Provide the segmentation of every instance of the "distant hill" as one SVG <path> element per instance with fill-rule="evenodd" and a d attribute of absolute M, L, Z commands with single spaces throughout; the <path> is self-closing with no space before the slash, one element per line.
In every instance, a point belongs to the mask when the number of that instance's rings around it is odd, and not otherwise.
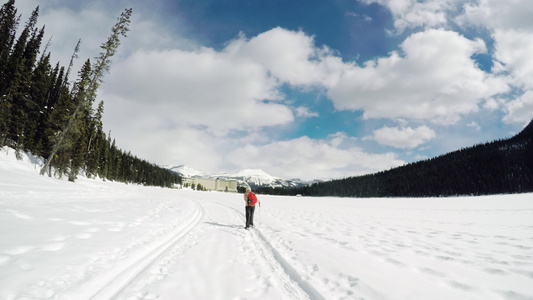
<path fill-rule="evenodd" d="M 432 197 L 462 195 L 482 195 L 533 192 L 533 119 L 520 133 L 508 139 L 494 141 L 459 150 L 434 158 L 406 165 L 386 171 L 368 175 L 317 183 L 305 187 L 293 189 L 270 189 L 263 191 L 275 194 L 301 194 L 311 196 L 372 197 Z"/>
<path fill-rule="evenodd" d="M 247 169 L 234 173 L 222 173 L 212 174 L 197 170 L 193 168 L 183 165 L 178 166 L 163 166 L 182 177 L 189 178 L 199 177 L 197 178 L 226 179 L 230 179 L 237 180 L 239 186 L 249 186 L 253 189 L 262 188 L 295 188 L 304 186 L 309 184 L 309 182 L 302 181 L 298 179 L 292 179 L 288 180 L 272 176 L 259 169 Z"/>

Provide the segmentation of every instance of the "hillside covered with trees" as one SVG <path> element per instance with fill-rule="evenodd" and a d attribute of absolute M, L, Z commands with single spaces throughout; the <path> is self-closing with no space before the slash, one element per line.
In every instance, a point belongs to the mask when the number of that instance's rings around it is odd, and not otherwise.
<path fill-rule="evenodd" d="M 508 139 L 494 141 L 459 150 L 434 158 L 413 163 L 386 171 L 367 175 L 318 183 L 296 189 L 275 189 L 269 188 L 257 189 L 259 193 L 271 194 L 320 196 L 359 197 L 433 197 L 463 195 L 484 195 L 533 192 L 533 120 L 520 133 Z"/>
<path fill-rule="evenodd" d="M 88 59 L 78 73 L 78 77 L 72 84 L 69 80 L 74 59 L 77 58 L 80 42 L 75 47 L 70 65 L 66 68 L 57 64 L 53 66 L 46 46 L 40 55 L 45 27 L 37 28 L 39 6 L 35 9 L 19 35 L 17 32 L 21 18 L 17 13 L 14 0 L 10 0 L 0 8 L 0 147 L 7 146 L 15 148 L 18 152 L 27 151 L 46 159 L 46 163 L 41 171 L 42 175 L 68 176 L 69 180 L 74 181 L 79 173 L 84 172 L 88 177 L 94 176 L 117 181 L 160 186 L 170 186 L 180 181 L 179 176 L 168 170 L 138 158 L 116 147 L 115 140 L 103 132 L 102 118 L 104 110 L 103 101 L 95 107 L 96 92 L 105 72 L 109 70 L 110 59 L 120 44 L 120 38 L 126 36 L 132 10 L 126 9 L 112 29 L 110 37 L 101 47 L 102 51 L 93 63 Z"/>

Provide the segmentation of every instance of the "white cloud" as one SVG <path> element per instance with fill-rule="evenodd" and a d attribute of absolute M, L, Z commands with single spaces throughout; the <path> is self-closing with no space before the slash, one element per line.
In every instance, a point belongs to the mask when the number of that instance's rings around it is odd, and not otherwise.
<path fill-rule="evenodd" d="M 191 126 L 183 123 L 174 116 L 178 108 L 172 104 L 166 103 L 153 104 L 149 102 L 133 102 L 123 98 L 102 93 L 106 103 L 103 123 L 106 131 L 110 130 L 112 138 L 116 139 L 118 146 L 123 149 L 131 150 L 133 154 L 154 163 L 161 164 L 186 164 L 199 170 L 212 171 L 223 170 L 226 162 L 224 158 L 225 153 L 243 143 L 240 138 L 228 138 L 226 133 L 222 134 L 211 130 L 206 130 L 206 126 Z M 245 137 L 247 141 L 253 142 L 262 141 L 262 137 L 253 132 Z"/>
<path fill-rule="evenodd" d="M 340 140 L 346 139 L 341 135 L 336 134 L 325 140 L 315 140 L 305 136 L 293 140 L 273 142 L 262 146 L 258 146 L 250 144 L 237 148 L 228 154 L 227 159 L 241 168 L 259 168 L 270 174 L 284 178 L 292 178 L 299 177 L 305 180 L 339 178 L 374 172 L 405 164 L 402 160 L 397 159 L 395 154 L 391 153 L 381 154 L 373 154 L 367 153 L 357 147 L 339 148 Z"/>
<path fill-rule="evenodd" d="M 460 24 L 465 25 L 471 24 L 477 26 L 485 27 L 490 29 L 511 30 L 521 29 L 522 30 L 533 31 L 533 22 L 530 21 L 533 13 L 533 2 L 529 0 L 514 0 L 510 1 L 490 0 L 480 0 L 464 3 L 464 13 L 456 18 Z"/>
<path fill-rule="evenodd" d="M 296 108 L 295 109 L 296 116 L 301 117 L 308 118 L 313 117 L 317 117 L 320 115 L 316 112 L 312 112 L 306 107 L 301 106 Z"/>
<path fill-rule="evenodd" d="M 276 80 L 268 75 L 265 69 L 253 62 L 243 61 L 208 48 L 203 48 L 194 52 L 178 50 L 160 51 L 138 51 L 124 61 L 115 65 L 106 85 L 106 93 L 120 95 L 132 102 L 150 102 L 155 106 L 169 105 L 163 115 L 181 124 L 206 126 L 213 131 L 224 131 L 234 129 L 242 130 L 248 127 L 256 127 L 286 124 L 293 121 L 293 114 L 289 107 L 275 102 L 282 98 L 277 89 L 278 85 Z"/>
<path fill-rule="evenodd" d="M 512 83 L 517 86 L 523 87 L 529 89 L 533 88 L 533 24 L 530 20 L 533 13 L 533 2 L 528 0 L 514 0 L 510 2 L 494 0 L 482 0 L 478 2 L 464 5 L 464 14 L 457 17 L 457 22 L 463 26 L 467 26 L 471 25 L 483 28 L 487 28 L 490 32 L 494 41 L 494 45 L 495 49 L 493 57 L 495 61 L 495 66 L 492 72 L 506 72 L 511 74 Z"/>
<path fill-rule="evenodd" d="M 495 45 L 496 50 L 494 56 L 502 65 L 503 69 L 504 70 L 511 74 L 511 78 L 514 85 L 528 89 L 533 89 L 533 31 L 528 32 L 519 30 L 496 30 L 493 35 L 496 42 Z"/>
<path fill-rule="evenodd" d="M 524 95 L 512 101 L 507 104 L 507 108 L 508 114 L 503 118 L 504 122 L 511 123 L 526 123 L 530 122 L 533 118 L 533 91 L 527 91 Z"/>
<path fill-rule="evenodd" d="M 319 48 L 315 46 L 314 38 L 300 31 L 292 31 L 284 29 L 278 27 L 270 30 L 248 40 L 243 35 L 233 41 L 227 46 L 225 50 L 228 54 L 241 60 L 249 60 L 264 67 L 272 76 L 285 83 L 295 86 L 302 86 L 317 85 L 328 86 L 337 82 L 340 71 L 346 68 L 340 57 L 334 55 L 332 51 L 326 47 Z"/>
<path fill-rule="evenodd" d="M 393 16 L 395 29 L 400 33 L 407 29 L 419 27 L 426 28 L 437 28 L 444 27 L 448 22 L 448 17 L 449 11 L 455 7 L 457 3 L 461 3 L 462 0 L 427 0 L 423 1 L 413 0 L 362 0 L 362 2 L 367 4 L 376 3 L 388 8 Z"/>
<path fill-rule="evenodd" d="M 354 67 L 344 73 L 338 85 L 331 88 L 328 93 L 338 110 L 363 110 L 365 118 L 405 118 L 431 121 L 443 124 L 452 124 L 460 119 L 462 115 L 477 111 L 478 105 L 483 99 L 509 90 L 505 82 L 480 70 L 470 56 L 486 51 L 483 41 L 479 40 L 472 41 L 454 32 L 442 30 L 429 30 L 409 36 L 401 45 L 403 56 L 398 52 L 393 52 L 390 56 L 367 62 L 363 67 Z"/>
<path fill-rule="evenodd" d="M 347 138 L 337 135 L 326 141 L 304 138 L 286 142 L 271 141 L 261 130 L 266 127 L 289 124 L 294 121 L 294 115 L 305 118 L 318 117 L 318 113 L 304 106 L 291 107 L 279 90 L 283 84 L 304 88 L 308 87 L 332 85 L 338 80 L 339 70 L 345 67 L 340 58 L 335 56 L 326 49 L 315 48 L 313 38 L 302 33 L 277 28 L 250 39 L 241 36 L 219 51 L 209 48 L 200 48 L 193 51 L 180 49 L 165 50 L 155 49 L 134 51 L 129 57 L 113 64 L 111 72 L 102 88 L 101 95 L 106 105 L 104 124 L 113 130 L 112 137 L 118 137 L 125 149 L 135 149 L 144 157 L 158 163 L 184 162 L 209 172 L 230 167 L 261 168 L 273 175 L 284 177 L 332 178 L 379 170 L 404 163 L 391 154 L 375 155 L 364 153 L 360 148 L 338 149 Z M 230 136 L 238 130 L 243 137 L 236 139 Z M 265 146 L 253 146 L 259 142 Z"/>
<path fill-rule="evenodd" d="M 31 0 L 26 1 L 16 1 L 15 5 L 19 14 L 23 14 L 19 27 L 24 26 L 34 9 L 39 5 L 39 10 L 38 27 L 45 25 L 45 36 L 43 40 L 43 47 L 50 40 L 51 44 L 48 51 L 51 52 L 52 64 L 59 61 L 61 66 L 69 67 L 68 66 L 78 40 L 82 40 L 79 55 L 80 59 L 76 60 L 71 80 L 75 79 L 76 73 L 87 58 L 92 58 L 98 55 L 100 51 L 100 46 L 105 40 L 110 33 L 112 27 L 116 19 L 120 14 L 119 10 L 114 17 L 97 10 L 87 7 L 77 11 L 72 10 L 67 6 L 58 6 L 54 3 L 48 3 L 44 4 L 39 1 Z"/>
<path fill-rule="evenodd" d="M 504 117 L 503 121 L 508 123 L 517 122 L 529 122 L 533 114 L 531 107 L 531 89 L 533 89 L 533 24 L 530 20 L 533 13 L 533 2 L 528 0 L 499 1 L 495 0 L 481 0 L 477 2 L 465 5 L 464 14 L 456 18 L 461 25 L 473 25 L 488 29 L 491 33 L 495 50 L 493 56 L 495 63 L 492 71 L 504 74 L 509 74 L 508 78 L 511 85 L 523 89 L 524 95 L 501 105 L 507 109 L 508 114 Z"/>
<path fill-rule="evenodd" d="M 503 100 L 499 99 L 490 98 L 486 100 L 482 107 L 490 111 L 494 111 L 500 108 L 500 102 L 503 102 Z"/>
<path fill-rule="evenodd" d="M 144 8 L 142 2 L 135 2 L 123 0 L 109 1 L 98 0 L 78 2 L 66 2 L 62 0 L 50 0 L 45 2 L 34 0 L 16 1 L 17 13 L 22 14 L 21 27 L 26 22 L 35 8 L 39 6 L 38 27 L 45 25 L 45 36 L 43 40 L 43 47 L 50 38 L 51 43 L 48 50 L 51 54 L 52 64 L 59 62 L 61 66 L 67 67 L 69 63 L 77 42 L 81 39 L 80 53 L 78 53 L 79 59 L 75 60 L 70 80 L 74 81 L 80 68 L 87 59 L 93 60 L 101 51 L 100 47 L 107 39 L 111 32 L 112 27 L 125 8 L 134 6 L 127 38 L 121 37 L 121 45 L 113 58 L 113 62 L 122 60 L 131 54 L 132 49 L 170 49 L 174 48 L 193 49 L 199 47 L 195 42 L 174 34 L 170 32 L 164 21 L 149 17 L 147 13 L 139 11 Z"/>
<path fill-rule="evenodd" d="M 436 137 L 435 131 L 426 126 L 421 126 L 417 128 L 413 129 L 410 127 L 403 128 L 395 127 L 387 127 L 387 126 L 380 129 L 374 131 L 372 136 L 365 138 L 367 139 L 374 140 L 381 144 L 403 149 L 412 149 L 417 147 Z"/>
<path fill-rule="evenodd" d="M 467 125 L 467 126 L 472 128 L 476 130 L 477 131 L 479 131 L 481 128 L 477 122 L 473 121 L 468 124 Z"/>
<path fill-rule="evenodd" d="M 105 92 L 110 95 L 119 95 L 131 101 L 138 102 L 151 101 L 154 105 L 169 104 L 175 122 L 191 125 L 205 126 L 210 130 L 224 134 L 227 130 L 245 130 L 251 127 L 282 125 L 293 122 L 294 118 L 291 108 L 284 101 L 284 97 L 280 91 L 282 85 L 287 84 L 297 87 L 332 86 L 337 83 L 342 70 L 347 68 L 340 58 L 334 55 L 326 48 L 318 48 L 314 46 L 314 39 L 304 33 L 275 28 L 250 39 L 240 36 L 220 51 L 204 47 L 193 51 L 177 49 L 167 50 L 137 50 L 127 58 L 113 65 L 111 75 L 106 79 Z M 299 116 L 315 117 L 319 115 L 302 107 L 297 107 L 294 112 Z"/>

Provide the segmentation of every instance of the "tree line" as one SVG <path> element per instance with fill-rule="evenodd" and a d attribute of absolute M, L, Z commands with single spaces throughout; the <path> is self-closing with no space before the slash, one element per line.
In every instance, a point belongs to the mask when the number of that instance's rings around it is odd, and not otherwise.
<path fill-rule="evenodd" d="M 17 32 L 21 18 L 17 13 L 14 0 L 10 0 L 0 8 L 0 147 L 9 146 L 16 149 L 17 153 L 28 152 L 45 158 L 46 162 L 40 173 L 61 177 L 66 176 L 73 182 L 81 172 L 90 177 L 97 177 L 122 182 L 169 187 L 182 180 L 175 173 L 148 162 L 118 148 L 112 136 L 104 133 L 102 120 L 104 109 L 103 101 L 95 105 L 96 93 L 104 75 L 110 68 L 110 58 L 114 55 L 120 44 L 120 38 L 126 36 L 132 10 L 128 8 L 124 11 L 111 31 L 111 35 L 101 46 L 102 51 L 95 61 L 86 60 L 73 84 L 69 80 L 74 61 L 77 57 L 81 40 L 76 45 L 68 67 L 51 64 L 51 53 L 47 51 L 48 43 L 44 48 L 44 52 L 40 54 L 45 27 L 37 28 L 39 6 L 34 10 L 18 36 Z"/>
<path fill-rule="evenodd" d="M 533 121 L 521 132 L 512 138 L 490 142 L 459 150 L 437 157 L 399 167 L 393 169 L 372 174 L 318 183 L 296 189 L 272 188 L 258 188 L 257 193 L 285 195 L 327 196 L 350 197 L 433 197 L 467 195 L 481 195 L 519 193 L 533 192 Z"/>

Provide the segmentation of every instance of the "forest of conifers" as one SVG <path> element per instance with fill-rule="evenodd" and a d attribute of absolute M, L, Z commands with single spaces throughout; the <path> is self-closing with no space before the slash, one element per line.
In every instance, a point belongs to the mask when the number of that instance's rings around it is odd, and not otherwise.
<path fill-rule="evenodd" d="M 530 124 L 514 137 L 508 139 L 491 142 L 460 150 L 438 157 L 410 164 L 390 170 L 368 175 L 317 183 L 297 189 L 264 188 L 257 189 L 257 193 L 272 194 L 318 196 L 361 197 L 432 197 L 466 195 L 484 195 L 533 192 L 533 119 Z"/>
<path fill-rule="evenodd" d="M 45 158 L 47 162 L 40 173 L 61 177 L 66 175 L 72 182 L 80 172 L 90 177 L 99 177 L 116 181 L 168 187 L 180 181 L 179 177 L 173 172 L 138 158 L 117 148 L 114 140 L 103 132 L 102 116 L 104 107 L 102 101 L 94 108 L 97 87 L 102 81 L 103 74 L 109 69 L 109 60 L 120 43 L 119 38 L 127 33 L 131 9 L 125 11 L 112 29 L 110 38 L 101 45 L 102 51 L 93 64 L 88 59 L 78 73 L 78 79 L 71 83 L 69 79 L 73 62 L 79 49 L 79 45 L 73 45 L 74 52 L 70 65 L 66 68 L 57 64 L 53 66 L 46 46 L 41 54 L 44 27 L 37 28 L 39 8 L 35 9 L 29 19 L 22 27 L 22 32 L 18 33 L 21 17 L 17 13 L 14 0 L 10 0 L 0 8 L 0 147 L 7 146 L 15 148 L 18 153 L 29 152 Z"/>

